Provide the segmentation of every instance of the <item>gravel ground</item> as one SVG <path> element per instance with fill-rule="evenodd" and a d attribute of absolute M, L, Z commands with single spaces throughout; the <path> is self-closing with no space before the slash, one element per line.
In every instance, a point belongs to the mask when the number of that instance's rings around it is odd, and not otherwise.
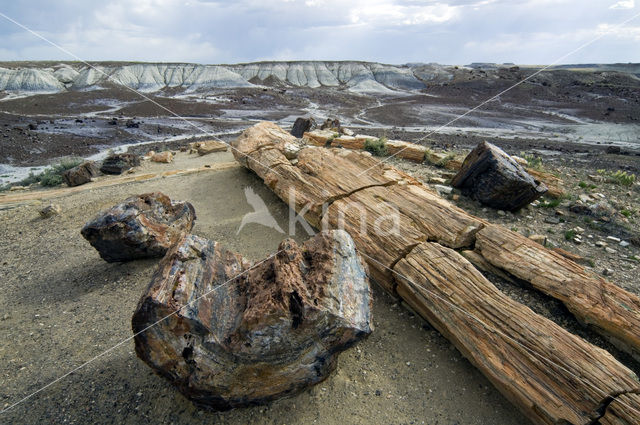
<path fill-rule="evenodd" d="M 0 337 L 5 341 L 0 348 L 0 406 L 7 407 L 70 370 L 131 336 L 130 317 L 156 265 L 155 259 L 113 265 L 103 261 L 78 232 L 82 225 L 99 211 L 133 194 L 160 190 L 177 199 L 192 201 L 198 216 L 193 233 L 218 240 L 256 261 L 273 252 L 284 236 L 275 231 L 252 223 L 236 235 L 241 217 L 252 210 L 245 200 L 242 188 L 250 185 L 265 201 L 283 229 L 288 227 L 287 208 L 253 175 L 239 167 L 223 171 L 207 172 L 94 189 L 48 200 L 45 204 L 34 202 L 0 212 L 0 237 L 4 244 L 0 256 L 0 272 L 4 277 L 0 300 Z M 158 423 L 361 424 L 378 423 L 401 424 L 522 424 L 528 422 L 442 335 L 376 288 L 374 295 L 374 320 L 376 329 L 369 338 L 340 357 L 338 369 L 327 380 L 297 396 L 266 405 L 220 413 L 200 411 L 135 356 L 132 341 L 128 341 L 2 415 L 2 423 Z M 230 153 L 188 158 L 180 153 L 176 163 L 182 165 L 230 161 Z M 37 210 L 50 202 L 60 205 L 63 213 L 46 220 L 40 218 Z M 145 164 L 139 173 L 174 165 Z M 306 238 L 303 229 L 296 229 L 297 240 Z"/>

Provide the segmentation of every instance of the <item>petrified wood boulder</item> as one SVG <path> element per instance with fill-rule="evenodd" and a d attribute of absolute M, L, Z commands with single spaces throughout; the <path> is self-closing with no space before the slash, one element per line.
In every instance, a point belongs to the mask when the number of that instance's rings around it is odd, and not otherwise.
<path fill-rule="evenodd" d="M 85 161 L 77 166 L 72 168 L 68 170 L 63 173 L 63 178 L 65 182 L 68 186 L 76 186 L 84 184 L 90 182 L 92 178 L 99 174 L 99 170 L 95 162 L 91 161 Z"/>
<path fill-rule="evenodd" d="M 116 154 L 111 155 L 104 159 L 103 163 L 100 169 L 103 173 L 108 174 L 121 174 L 131 168 L 140 165 L 140 159 L 138 155 L 126 153 Z"/>
<path fill-rule="evenodd" d="M 372 331 L 370 304 L 371 298 L 366 266 L 356 252 L 354 242 L 346 232 L 338 230 L 320 233 L 300 246 L 290 239 L 283 240 L 276 255 L 252 266 L 238 254 L 228 251 L 218 243 L 193 235 L 187 235 L 162 259 L 147 290 L 140 300 L 132 320 L 137 355 L 159 374 L 172 382 L 181 392 L 198 406 L 216 410 L 259 404 L 295 393 L 326 378 L 335 368 L 338 354 L 365 337 Z"/>
<path fill-rule="evenodd" d="M 109 262 L 128 261 L 140 258 L 161 257 L 165 255 L 168 249 L 178 241 L 181 237 L 192 229 L 196 217 L 194 207 L 189 202 L 173 201 L 167 196 L 159 192 L 155 192 L 135 196 L 127 199 L 122 203 L 100 213 L 97 217 L 85 224 L 81 231 L 83 235 L 99 253 L 104 260 Z"/>
<path fill-rule="evenodd" d="M 297 138 L 303 138 L 304 133 L 314 129 L 316 126 L 315 120 L 311 117 L 308 118 L 298 117 L 294 123 L 292 129 L 290 133 Z"/>
<path fill-rule="evenodd" d="M 466 194 L 493 208 L 511 211 L 517 210 L 543 195 L 547 190 L 546 186 L 529 175 L 523 167 L 496 146 L 486 142 L 482 142 L 471 151 L 464 161 L 459 171 L 452 180 L 452 186 L 461 189 Z"/>

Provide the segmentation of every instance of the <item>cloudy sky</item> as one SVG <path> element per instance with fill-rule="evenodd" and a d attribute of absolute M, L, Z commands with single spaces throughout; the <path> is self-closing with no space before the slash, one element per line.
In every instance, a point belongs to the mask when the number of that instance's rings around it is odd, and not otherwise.
<path fill-rule="evenodd" d="M 118 60 L 223 63 L 232 63 L 265 60 L 364 60 L 398 64 L 410 62 L 436 62 L 450 64 L 466 64 L 472 62 L 511 62 L 525 64 L 549 64 L 597 37 L 602 36 L 598 41 L 563 59 L 559 63 L 620 62 L 640 62 L 640 15 L 623 26 L 617 25 L 640 13 L 640 6 L 633 0 L 466 0 L 451 1 L 387 0 L 244 0 L 228 1 L 206 0 L 159 0 L 13 1 L 3 0 L 0 6 L 0 40 L 0 60 L 69 60 L 73 58 L 26 31 L 5 17 L 15 20 L 84 60 Z"/>

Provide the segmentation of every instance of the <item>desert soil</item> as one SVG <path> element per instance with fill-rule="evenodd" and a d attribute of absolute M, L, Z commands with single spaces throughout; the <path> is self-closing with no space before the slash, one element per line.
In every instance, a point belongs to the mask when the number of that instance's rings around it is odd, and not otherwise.
<path fill-rule="evenodd" d="M 80 227 L 98 212 L 135 194 L 159 190 L 174 198 L 192 201 L 198 216 L 193 232 L 218 241 L 256 261 L 272 253 L 285 235 L 253 223 L 236 235 L 242 215 L 253 210 L 246 202 L 242 188 L 250 186 L 263 198 L 283 229 L 288 229 L 288 208 L 253 175 L 239 166 L 216 172 L 216 165 L 234 161 L 229 152 L 199 157 L 179 153 L 175 165 L 144 163 L 136 173 L 143 174 L 177 167 L 194 168 L 210 163 L 212 171 L 111 186 L 99 186 L 103 182 L 90 183 L 84 192 L 60 194 L 42 201 L 34 200 L 0 211 L 2 250 L 0 256 L 3 289 L 0 295 L 0 335 L 5 342 L 0 348 L 0 369 L 3 383 L 0 398 L 3 409 L 131 336 L 130 317 L 156 266 L 156 259 L 120 264 L 106 264 L 80 235 Z M 391 424 L 522 424 L 528 422 L 444 337 L 376 287 L 374 293 L 374 332 L 367 340 L 340 356 L 338 369 L 326 381 L 293 397 L 262 406 L 217 413 L 199 410 L 135 356 L 131 339 L 2 415 L 3 423 L 97 423 L 346 424 L 384 423 Z M 41 219 L 37 210 L 50 203 L 61 205 L 62 213 L 49 219 Z M 303 240 L 308 236 L 299 225 L 293 238 Z"/>

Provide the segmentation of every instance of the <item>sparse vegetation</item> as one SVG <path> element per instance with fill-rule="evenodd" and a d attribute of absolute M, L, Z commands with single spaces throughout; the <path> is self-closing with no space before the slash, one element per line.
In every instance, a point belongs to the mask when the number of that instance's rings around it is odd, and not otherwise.
<path fill-rule="evenodd" d="M 576 231 L 572 229 L 565 231 L 564 236 L 565 240 L 571 241 L 576 235 Z"/>
<path fill-rule="evenodd" d="M 83 162 L 83 158 L 70 158 L 63 161 L 46 169 L 41 174 L 36 174 L 32 172 L 25 178 L 17 183 L 4 185 L 0 190 L 7 190 L 16 185 L 23 186 L 29 186 L 36 183 L 40 183 L 40 185 L 48 187 L 56 186 L 62 184 L 63 180 L 62 176 L 64 172 L 78 165 Z"/>
<path fill-rule="evenodd" d="M 544 208 L 554 208 L 558 207 L 561 201 L 561 199 L 551 199 L 549 200 L 544 200 L 540 202 L 539 207 Z"/>
<path fill-rule="evenodd" d="M 629 218 L 633 216 L 636 212 L 635 210 L 624 209 L 620 211 L 620 215 L 621 214 L 627 218 Z"/>
<path fill-rule="evenodd" d="M 626 171 L 618 170 L 614 172 L 608 172 L 605 170 L 600 169 L 597 170 L 598 174 L 605 176 L 607 181 L 611 183 L 623 186 L 632 186 L 636 179 L 635 174 L 628 174 Z"/>
<path fill-rule="evenodd" d="M 456 155 L 453 153 L 448 153 L 445 157 L 435 163 L 434 165 L 440 167 L 444 167 L 448 164 L 447 163 L 454 159 Z"/>
<path fill-rule="evenodd" d="M 366 140 L 364 145 L 364 149 L 369 152 L 376 156 L 387 156 L 388 152 L 386 145 L 387 138 L 382 137 L 378 139 L 370 139 Z"/>
<path fill-rule="evenodd" d="M 527 161 L 527 165 L 529 169 L 530 168 L 541 171 L 543 170 L 542 159 L 543 158 L 531 155 L 524 155 L 523 158 Z"/>
<path fill-rule="evenodd" d="M 579 181 L 578 186 L 581 188 L 590 190 L 598 188 L 597 187 L 597 186 L 591 183 L 587 183 L 583 181 Z"/>

